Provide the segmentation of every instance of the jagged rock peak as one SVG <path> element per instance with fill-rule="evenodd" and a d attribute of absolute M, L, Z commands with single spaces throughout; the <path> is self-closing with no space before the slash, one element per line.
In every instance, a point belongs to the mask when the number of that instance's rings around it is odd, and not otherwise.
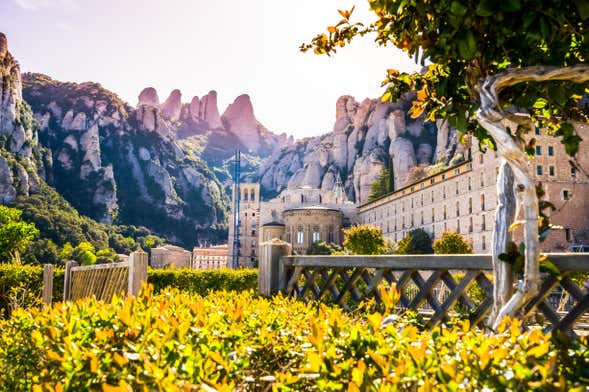
<path fill-rule="evenodd" d="M 161 106 L 162 113 L 166 119 L 179 119 L 181 111 L 182 105 L 181 99 L 182 97 L 181 91 L 178 89 L 174 89 L 166 100 Z"/>
<path fill-rule="evenodd" d="M 257 127 L 257 121 L 254 114 L 252 104 L 248 94 L 242 94 L 235 99 L 233 103 L 228 106 L 222 117 L 232 125 L 240 125 L 239 129 L 249 129 Z"/>
<path fill-rule="evenodd" d="M 139 95 L 138 98 L 138 106 L 142 104 L 145 104 L 153 106 L 159 106 L 159 103 L 160 104 L 158 95 L 156 89 L 152 87 L 148 87 L 144 89 L 143 89 Z"/>
<path fill-rule="evenodd" d="M 5 56 L 8 51 L 8 48 L 7 39 L 4 33 L 0 32 L 0 58 Z"/>
<path fill-rule="evenodd" d="M 217 102 L 217 92 L 214 90 L 210 90 L 208 94 L 202 97 L 199 110 L 200 115 L 199 116 L 202 120 L 206 121 L 210 129 L 222 128 L 223 126 L 220 114 L 219 114 Z"/>

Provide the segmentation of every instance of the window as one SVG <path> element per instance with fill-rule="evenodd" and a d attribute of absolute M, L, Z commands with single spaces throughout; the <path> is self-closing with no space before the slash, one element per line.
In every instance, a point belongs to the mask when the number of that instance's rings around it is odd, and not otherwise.
<path fill-rule="evenodd" d="M 435 210 L 433 207 L 432 209 L 431 218 L 432 216 L 431 221 L 434 222 L 435 220 Z"/>
<path fill-rule="evenodd" d="M 551 165 L 549 167 L 549 174 L 550 176 L 554 176 L 555 174 L 555 167 Z"/>
<path fill-rule="evenodd" d="M 565 228 L 565 238 L 567 242 L 572 242 L 572 236 L 571 229 L 569 228 Z"/>
<path fill-rule="evenodd" d="M 246 218 L 248 215 L 246 211 L 244 215 Z"/>
<path fill-rule="evenodd" d="M 540 135 L 540 129 L 537 127 L 535 127 L 535 133 L 536 135 Z"/>
<path fill-rule="evenodd" d="M 535 149 L 536 155 L 538 156 L 542 155 L 542 151 L 541 146 L 536 146 Z"/>
<path fill-rule="evenodd" d="M 432 189 L 431 194 L 431 201 L 433 204 L 434 200 L 434 192 Z"/>
<path fill-rule="evenodd" d="M 458 218 L 457 223 L 457 233 L 461 233 L 460 221 Z"/>
<path fill-rule="evenodd" d="M 483 155 L 481 152 L 479 155 L 479 163 L 482 164 L 483 164 Z"/>
<path fill-rule="evenodd" d="M 469 219 L 469 226 L 468 230 L 470 234 L 471 233 L 473 232 L 473 219 L 471 216 Z"/>
<path fill-rule="evenodd" d="M 542 175 L 543 173 L 543 169 L 541 165 L 537 165 L 536 172 L 537 170 L 537 175 Z"/>
<path fill-rule="evenodd" d="M 403 216 L 402 219 L 402 228 L 405 229 L 405 216 Z"/>
<path fill-rule="evenodd" d="M 304 195 L 301 194 L 300 197 L 301 203 L 304 203 Z"/>
<path fill-rule="evenodd" d="M 567 201 L 568 200 L 571 198 L 571 194 L 570 191 L 566 190 L 563 190 L 563 200 Z"/>
<path fill-rule="evenodd" d="M 425 224 L 424 223 L 424 214 L 422 210 L 421 213 L 421 218 L 420 222 L 421 220 L 421 225 Z"/>
<path fill-rule="evenodd" d="M 304 236 L 303 227 L 298 227 L 297 232 L 297 244 L 303 244 L 304 240 Z"/>
<path fill-rule="evenodd" d="M 328 228 L 327 239 L 328 243 L 333 243 L 335 242 L 334 235 L 334 228 L 333 226 L 329 226 Z"/>
<path fill-rule="evenodd" d="M 435 225 L 432 225 L 432 238 L 435 238 Z"/>
<path fill-rule="evenodd" d="M 245 201 L 248 201 L 248 195 L 247 191 L 243 193 L 243 197 L 241 198 Z"/>
<path fill-rule="evenodd" d="M 411 214 L 411 228 L 415 227 L 414 226 L 414 216 L 415 215 Z"/>
<path fill-rule="evenodd" d="M 446 188 L 444 185 L 443 190 L 443 197 L 445 200 L 446 196 Z"/>
<path fill-rule="evenodd" d="M 411 207 L 413 210 L 414 206 L 414 199 L 411 199 Z"/>
<path fill-rule="evenodd" d="M 460 174 L 460 170 L 461 169 L 457 168 L 454 170 L 454 174 L 456 175 Z"/>
<path fill-rule="evenodd" d="M 255 217 L 257 215 L 254 213 L 252 213 L 252 217 Z"/>
<path fill-rule="evenodd" d="M 485 209 L 485 195 L 483 194 L 481 194 L 481 210 L 484 211 Z"/>
<path fill-rule="evenodd" d="M 456 187 L 455 192 L 457 196 L 459 193 L 459 185 L 457 181 L 456 183 Z"/>
<path fill-rule="evenodd" d="M 413 185 L 410 189 L 410 192 L 413 193 L 414 191 L 414 189 Z"/>
<path fill-rule="evenodd" d="M 442 179 L 443 181 L 446 177 L 445 173 L 444 175 L 443 173 L 441 177 Z"/>
<path fill-rule="evenodd" d="M 576 167 L 572 166 L 571 165 L 570 171 L 571 177 L 575 177 L 576 175 Z"/>
<path fill-rule="evenodd" d="M 482 231 L 486 231 L 486 222 L 485 215 L 482 215 L 481 228 Z"/>
<path fill-rule="evenodd" d="M 430 184 L 434 184 L 435 180 L 435 178 L 431 178 L 433 179 L 430 179 Z"/>
<path fill-rule="evenodd" d="M 256 190 L 252 189 L 250 191 L 250 199 L 251 201 L 255 201 L 255 191 Z"/>
<path fill-rule="evenodd" d="M 424 197 L 422 192 L 421 197 L 421 201 L 420 199 L 421 203 L 421 206 L 425 205 L 424 204 Z"/>
<path fill-rule="evenodd" d="M 548 156 L 552 156 L 554 155 L 554 151 L 553 146 L 548 146 Z"/>
<path fill-rule="evenodd" d="M 468 213 L 471 214 L 472 214 L 472 197 L 469 197 L 468 204 Z"/>
<path fill-rule="evenodd" d="M 481 247 L 482 245 L 482 250 L 486 250 L 486 238 L 483 234 L 482 239 L 482 240 Z"/>
<path fill-rule="evenodd" d="M 290 228 L 286 233 L 286 242 L 291 243 L 291 237 Z"/>
<path fill-rule="evenodd" d="M 315 227 L 313 228 L 312 237 L 312 243 L 319 242 L 321 238 L 320 237 L 319 227 Z"/>
<path fill-rule="evenodd" d="M 256 230 L 251 230 L 251 235 L 254 236 L 256 235 Z"/>
<path fill-rule="evenodd" d="M 422 182 L 421 184 L 420 182 L 420 189 L 423 189 L 425 185 L 426 184 Z"/>
<path fill-rule="evenodd" d="M 470 177 L 468 177 L 468 191 L 471 191 L 472 189 L 472 178 Z"/>
<path fill-rule="evenodd" d="M 444 205 L 443 212 L 443 219 L 446 220 L 447 218 L 447 212 L 446 205 Z"/>
<path fill-rule="evenodd" d="M 460 204 L 457 200 L 456 205 L 456 216 L 459 217 L 460 215 Z"/>
<path fill-rule="evenodd" d="M 484 173 L 481 173 L 480 180 L 480 186 L 483 187 L 484 187 Z"/>

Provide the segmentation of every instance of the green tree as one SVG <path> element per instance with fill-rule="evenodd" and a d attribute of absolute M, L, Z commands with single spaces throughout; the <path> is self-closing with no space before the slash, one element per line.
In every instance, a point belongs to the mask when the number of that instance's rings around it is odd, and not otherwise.
<path fill-rule="evenodd" d="M 21 221 L 22 211 L 4 206 L 0 206 L 0 260 L 9 260 L 17 264 L 21 264 L 20 254 L 25 250 L 27 246 L 39 233 L 35 225 Z"/>
<path fill-rule="evenodd" d="M 108 263 L 119 262 L 121 261 L 120 257 L 118 257 L 114 250 L 110 248 L 105 248 L 107 249 L 102 249 L 97 251 L 96 254 L 96 264 L 103 264 Z"/>
<path fill-rule="evenodd" d="M 70 242 L 66 242 L 68 243 L 65 243 L 61 251 L 60 252 L 60 256 L 62 260 L 67 261 L 71 260 L 72 258 L 73 251 L 74 249 Z"/>
<path fill-rule="evenodd" d="M 376 181 L 371 184 L 371 192 L 368 197 L 368 201 L 372 201 L 393 191 L 393 183 L 391 173 L 388 168 L 383 168 L 379 174 Z"/>
<path fill-rule="evenodd" d="M 435 1 L 369 0 L 370 9 L 377 16 L 374 23 L 352 22 L 353 9 L 340 12 L 342 19 L 325 33 L 317 35 L 310 44 L 302 44 L 301 51 L 312 49 L 318 54 L 332 54 L 358 36 L 373 34 L 377 43 L 382 46 L 391 44 L 405 51 L 422 65 L 429 64 L 422 72 L 409 74 L 390 69 L 383 84 L 388 85 L 382 101 L 394 100 L 412 93 L 414 98 L 411 113 L 413 117 L 426 116 L 428 120 L 443 119 L 462 132 L 476 136 L 480 147 L 495 149 L 504 160 L 498 178 L 498 197 L 505 201 L 497 214 L 496 232 L 493 257 L 495 279 L 494 304 L 490 320 L 495 327 L 504 316 L 513 316 L 539 291 L 539 232 L 538 217 L 540 208 L 528 159 L 533 152 L 535 127 L 541 128 L 549 134 L 560 138 L 568 154 L 573 156 L 578 152 L 580 139 L 571 121 L 588 122 L 587 105 L 580 102 L 583 94 L 588 91 L 589 69 L 589 2 L 582 0 L 439 0 Z M 525 270 L 523 282 L 513 294 L 513 273 L 511 267 L 503 265 L 498 254 L 506 253 L 510 238 L 509 228 L 513 223 L 515 202 L 523 214 Z M 541 224 L 541 231 L 549 228 L 547 224 Z"/>
<path fill-rule="evenodd" d="M 72 253 L 71 258 L 76 261 L 82 265 L 91 265 L 95 264 L 97 260 L 96 251 L 94 247 L 91 243 L 87 242 L 82 242 L 74 248 Z"/>
<path fill-rule="evenodd" d="M 472 245 L 472 241 L 465 240 L 463 236 L 457 232 L 453 232 L 445 231 L 440 238 L 434 241 L 433 246 L 434 253 L 439 254 L 473 254 Z"/>
<path fill-rule="evenodd" d="M 434 253 L 432 246 L 432 240 L 428 233 L 421 228 L 412 230 L 401 240 L 397 244 L 397 254 L 430 254 Z"/>
<path fill-rule="evenodd" d="M 64 263 L 63 259 L 61 258 L 59 249 L 55 243 L 49 239 L 42 238 L 34 241 L 28 245 L 23 255 L 23 259 L 26 264 L 49 264 L 60 265 Z"/>
<path fill-rule="evenodd" d="M 320 242 L 314 242 L 307 250 L 306 255 L 331 255 L 337 252 L 341 252 L 341 247 L 335 244 L 323 242 L 325 241 Z"/>
<path fill-rule="evenodd" d="M 343 231 L 345 236 L 343 244 L 345 248 L 349 250 L 352 254 L 363 255 L 377 255 L 382 253 L 385 248 L 385 242 L 380 228 L 376 226 L 366 225 L 357 225 Z"/>

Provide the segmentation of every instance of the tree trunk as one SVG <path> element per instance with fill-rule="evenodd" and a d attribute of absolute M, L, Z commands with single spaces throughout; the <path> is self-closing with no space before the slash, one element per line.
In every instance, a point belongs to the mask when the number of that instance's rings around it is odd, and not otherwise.
<path fill-rule="evenodd" d="M 513 276 L 512 265 L 501 261 L 498 257 L 501 254 L 506 252 L 508 243 L 511 241 L 511 234 L 508 229 L 514 221 L 516 209 L 516 200 L 514 192 L 514 174 L 507 162 L 504 159 L 499 170 L 497 181 L 498 204 L 496 210 L 492 252 L 493 267 L 495 279 L 494 290 L 494 302 L 488 325 L 492 325 L 503 306 L 508 302 L 512 295 L 513 291 Z"/>
<path fill-rule="evenodd" d="M 524 227 L 525 263 L 523 280 L 519 282 L 516 292 L 510 296 L 512 284 L 513 274 L 503 261 L 498 259 L 498 255 L 505 252 L 509 236 L 508 229 L 511 223 L 508 208 L 500 201 L 510 194 L 510 190 L 506 188 L 508 173 L 504 164 L 498 180 L 499 202 L 493 248 L 493 260 L 495 276 L 494 307 L 488 324 L 494 329 L 505 316 L 513 317 L 525 304 L 537 294 L 540 282 L 539 261 L 538 215 L 539 211 L 533 176 L 530 170 L 526 154 L 521 146 L 514 138 L 505 124 L 507 117 L 500 104 L 498 94 L 503 89 L 520 83 L 565 80 L 581 83 L 589 81 L 589 65 L 580 64 L 575 66 L 562 68 L 539 66 L 508 70 L 493 76 L 488 76 L 477 85 L 482 104 L 477 113 L 477 119 L 480 125 L 485 128 L 495 141 L 499 155 L 506 161 L 513 172 L 514 182 L 513 188 L 517 196 L 517 211 L 522 210 Z M 498 291 L 508 289 L 507 293 Z"/>

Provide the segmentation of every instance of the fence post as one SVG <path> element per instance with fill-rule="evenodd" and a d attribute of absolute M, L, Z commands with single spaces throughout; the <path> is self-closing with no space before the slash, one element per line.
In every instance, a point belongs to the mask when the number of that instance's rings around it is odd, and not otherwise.
<path fill-rule="evenodd" d="M 44 264 L 43 269 L 43 278 L 42 299 L 45 306 L 50 306 L 52 302 L 53 286 L 53 272 L 54 266 L 51 264 Z"/>
<path fill-rule="evenodd" d="M 140 251 L 135 251 L 130 254 L 128 262 L 129 263 L 128 278 L 128 295 L 136 296 L 139 292 L 141 288 L 141 282 L 147 282 L 147 253 Z"/>
<path fill-rule="evenodd" d="M 280 289 L 281 276 L 283 269 L 280 261 L 281 257 L 291 255 L 291 247 L 288 243 L 275 238 L 260 245 L 260 254 L 258 280 L 258 294 L 266 296 L 276 294 Z"/>
<path fill-rule="evenodd" d="M 64 287 L 63 300 L 65 301 L 70 300 L 71 296 L 71 282 L 72 284 L 71 268 L 77 266 L 77 262 L 71 260 L 66 262 L 65 272 L 64 277 Z"/>

